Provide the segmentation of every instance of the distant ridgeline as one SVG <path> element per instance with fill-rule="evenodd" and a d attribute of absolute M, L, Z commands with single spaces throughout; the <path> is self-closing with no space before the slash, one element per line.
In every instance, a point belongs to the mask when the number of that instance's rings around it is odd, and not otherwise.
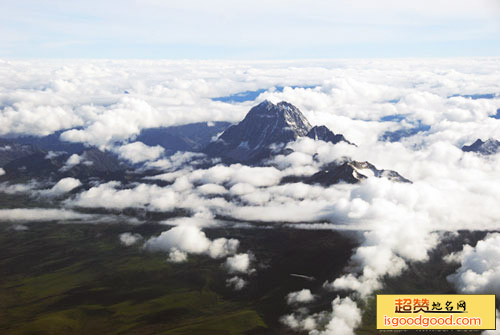
<path fill-rule="evenodd" d="M 272 164 L 270 160 L 274 155 L 290 155 L 293 151 L 285 145 L 300 138 L 309 138 L 316 141 L 322 141 L 334 144 L 341 143 L 356 146 L 340 134 L 336 134 L 324 125 L 312 126 L 299 109 L 286 101 L 274 104 L 266 100 L 251 109 L 242 121 L 234 125 L 224 122 L 196 123 L 179 126 L 144 129 L 134 140 L 150 146 L 162 146 L 165 150 L 165 155 L 171 155 L 178 151 L 203 152 L 209 157 L 217 158 L 224 164 L 240 163 L 250 165 L 265 165 Z M 28 176 L 36 177 L 38 173 L 47 176 L 69 176 L 81 178 L 90 178 L 94 175 L 115 180 L 131 178 L 127 171 L 135 171 L 141 164 L 133 164 L 120 158 L 116 153 L 77 143 L 64 142 L 60 138 L 61 130 L 48 136 L 43 137 L 25 136 L 0 140 L 0 166 L 7 172 L 0 180 L 5 180 L 14 176 Z M 306 178 L 292 176 L 282 182 L 300 181 L 305 183 L 329 185 L 341 182 L 356 183 L 371 176 L 405 182 L 410 182 L 395 171 L 378 169 L 368 162 L 358 162 L 345 157 L 337 161 L 332 161 L 325 165 L 313 176 Z"/>

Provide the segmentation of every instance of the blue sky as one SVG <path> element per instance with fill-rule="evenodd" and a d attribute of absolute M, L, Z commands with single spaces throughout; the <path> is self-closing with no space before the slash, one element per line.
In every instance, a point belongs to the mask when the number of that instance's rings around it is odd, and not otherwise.
<path fill-rule="evenodd" d="M 500 56 L 500 0 L 421 0 L 417 2 L 385 0 L 317 0 L 301 1 L 295 0 L 241 1 L 217 0 L 209 1 L 187 0 L 121 0 L 92 0 L 80 1 L 44 0 L 34 1 L 24 0 L 3 1 L 0 16 L 0 58 L 8 59 L 27 58 L 94 58 L 215 59 L 266 59 L 422 57 Z"/>

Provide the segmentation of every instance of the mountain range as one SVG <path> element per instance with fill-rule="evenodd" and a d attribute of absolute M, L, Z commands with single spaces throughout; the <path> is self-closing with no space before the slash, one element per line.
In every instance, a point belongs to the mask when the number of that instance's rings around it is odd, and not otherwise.
<path fill-rule="evenodd" d="M 355 146 L 341 134 L 336 134 L 324 125 L 312 126 L 299 109 L 288 102 L 283 101 L 276 104 L 266 100 L 251 109 L 242 121 L 234 125 L 225 122 L 197 123 L 180 126 L 143 129 L 135 140 L 150 146 L 158 145 L 164 148 L 167 156 L 179 151 L 202 152 L 208 156 L 222 160 L 223 164 L 240 163 L 250 165 L 266 165 L 270 158 L 277 154 L 287 155 L 293 152 L 284 146 L 288 143 L 304 137 L 336 144 L 342 142 Z M 95 147 L 87 147 L 80 143 L 71 143 L 62 141 L 59 136 L 62 131 L 47 136 L 43 137 L 24 136 L 18 138 L 0 139 L 0 166 L 6 173 L 0 179 L 5 180 L 20 176 L 57 178 L 70 176 L 82 179 L 86 179 L 97 176 L 107 179 L 122 179 L 126 171 L 137 171 L 135 166 L 122 159 L 114 152 L 100 150 Z M 291 176 L 284 178 L 283 183 L 298 181 L 311 184 L 332 185 L 340 182 L 357 183 L 371 176 L 401 182 L 410 182 L 395 171 L 378 169 L 370 162 L 360 162 L 345 158 L 324 165 L 312 176 Z"/>

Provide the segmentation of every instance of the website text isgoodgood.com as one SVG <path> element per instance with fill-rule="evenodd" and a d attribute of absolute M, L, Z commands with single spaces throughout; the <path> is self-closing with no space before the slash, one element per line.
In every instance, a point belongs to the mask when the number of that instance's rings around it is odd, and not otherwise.
<path fill-rule="evenodd" d="M 391 326 L 394 328 L 401 328 L 418 326 L 418 327 L 441 326 L 467 326 L 474 327 L 481 326 L 481 318 L 477 317 L 455 317 L 452 313 L 448 316 L 438 317 L 428 317 L 421 315 L 417 317 L 389 317 L 384 315 L 384 326 Z"/>

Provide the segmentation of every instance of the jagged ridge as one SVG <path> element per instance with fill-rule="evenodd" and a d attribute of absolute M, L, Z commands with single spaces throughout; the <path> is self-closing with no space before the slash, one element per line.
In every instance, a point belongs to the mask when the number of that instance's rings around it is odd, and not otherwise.
<path fill-rule="evenodd" d="M 462 149 L 465 152 L 474 152 L 485 155 L 491 155 L 497 153 L 500 147 L 500 141 L 491 138 L 484 142 L 480 139 L 478 139 L 472 144 L 463 146 Z"/>
<path fill-rule="evenodd" d="M 337 135 L 330 131 L 326 126 L 312 127 L 308 121 L 298 108 L 289 103 L 283 101 L 275 105 L 267 100 L 252 108 L 241 122 L 228 128 L 215 142 L 209 144 L 203 151 L 209 155 L 220 157 L 230 161 L 243 162 L 254 162 L 267 157 L 271 154 L 270 145 L 280 143 L 287 143 L 296 140 L 297 138 L 306 136 L 312 138 L 337 143 L 341 141 L 349 143 L 343 135 Z"/>

